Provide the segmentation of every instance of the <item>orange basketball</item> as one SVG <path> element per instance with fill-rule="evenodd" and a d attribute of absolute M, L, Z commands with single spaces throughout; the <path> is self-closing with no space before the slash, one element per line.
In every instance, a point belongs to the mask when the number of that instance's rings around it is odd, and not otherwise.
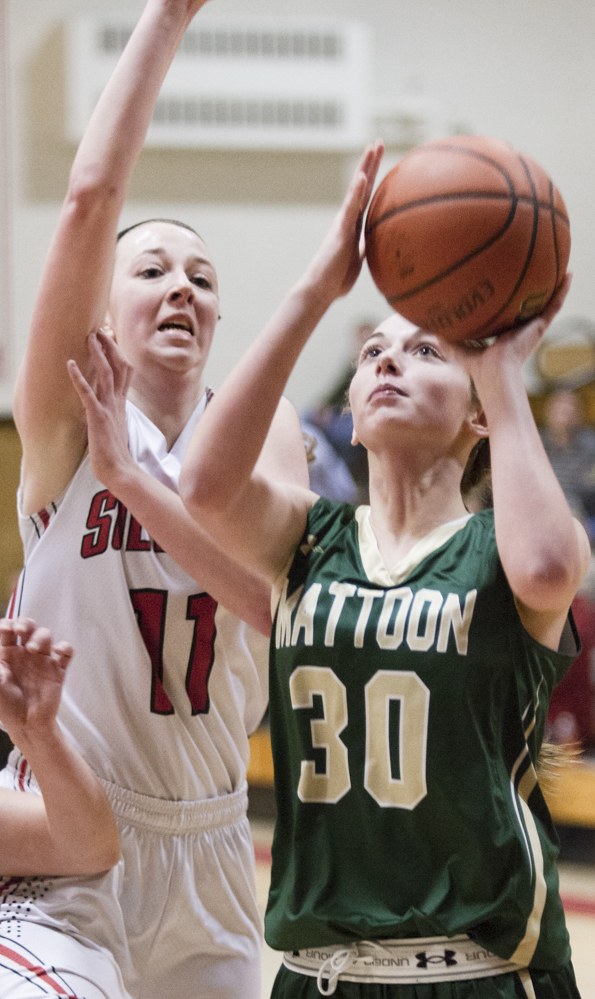
<path fill-rule="evenodd" d="M 427 143 L 411 150 L 381 182 L 371 204 L 366 223 L 366 255 L 374 281 L 393 308 L 417 325 L 453 341 L 488 337 L 541 313 L 565 277 L 570 251 L 569 221 L 562 197 L 543 169 L 533 160 L 504 142 L 487 137 L 459 136 Z"/>

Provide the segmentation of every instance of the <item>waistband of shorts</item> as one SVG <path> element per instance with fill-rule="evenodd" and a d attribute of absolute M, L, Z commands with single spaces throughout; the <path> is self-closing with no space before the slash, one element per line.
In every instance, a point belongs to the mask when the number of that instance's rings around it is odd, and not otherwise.
<path fill-rule="evenodd" d="M 236 824 L 245 818 L 248 803 L 247 783 L 237 791 L 217 797 L 196 801 L 175 801 L 147 796 L 122 787 L 102 779 L 101 783 L 106 792 L 115 816 L 136 827 L 162 834 L 180 835 L 203 831 Z"/>
<path fill-rule="evenodd" d="M 442 937 L 365 941 L 322 947 L 315 947 L 284 953 L 283 964 L 291 971 L 317 978 L 319 991 L 324 995 L 334 994 L 338 980 L 367 984 L 411 984 L 478 979 L 521 970 L 520 966 L 494 955 L 463 934 L 452 937 Z"/>

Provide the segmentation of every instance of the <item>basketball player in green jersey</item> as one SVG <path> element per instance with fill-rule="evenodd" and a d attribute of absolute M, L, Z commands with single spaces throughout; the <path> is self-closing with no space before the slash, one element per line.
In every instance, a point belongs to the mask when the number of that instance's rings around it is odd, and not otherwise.
<path fill-rule="evenodd" d="M 349 291 L 360 271 L 360 228 L 383 150 L 377 144 L 365 152 L 340 212 L 311 265 L 208 408 L 186 457 L 180 490 L 190 510 L 230 554 L 268 576 L 278 597 L 271 652 L 271 718 L 278 810 L 266 935 L 271 946 L 287 951 L 272 994 L 283 999 L 313 999 L 319 992 L 354 999 L 412 999 L 413 995 L 448 997 L 577 997 L 557 883 L 555 834 L 535 773 L 549 695 L 578 649 L 569 605 L 589 563 L 589 546 L 582 528 L 574 521 L 541 444 L 527 401 L 520 368 L 564 299 L 560 293 L 542 317 L 502 336 L 489 348 L 472 352 L 439 339 L 395 315 L 383 322 L 362 349 L 350 391 L 356 437 L 370 452 L 370 507 L 331 503 L 302 488 L 275 485 L 258 469 L 258 458 L 287 379 L 308 337 L 333 300 Z M 494 508 L 469 515 L 461 494 L 462 475 L 490 430 Z"/>

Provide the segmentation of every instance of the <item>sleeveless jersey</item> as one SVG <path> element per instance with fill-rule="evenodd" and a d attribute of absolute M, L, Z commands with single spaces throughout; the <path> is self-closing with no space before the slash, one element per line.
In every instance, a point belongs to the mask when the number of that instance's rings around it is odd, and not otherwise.
<path fill-rule="evenodd" d="M 95 478 L 87 454 L 61 499 L 33 517 L 19 516 L 26 561 L 14 602 L 14 613 L 27 615 L 50 627 L 57 638 L 70 640 L 76 650 L 65 683 L 60 720 L 76 746 L 101 778 L 144 795 L 182 801 L 210 798 L 236 791 L 244 785 L 249 754 L 247 734 L 258 726 L 267 704 L 267 640 L 214 602 L 199 582 L 189 577 L 147 534 L 126 508 Z M 181 463 L 195 427 L 206 405 L 206 393 L 169 453 L 163 435 L 136 406 L 126 403 L 131 454 L 142 468 L 176 492 Z"/>
<path fill-rule="evenodd" d="M 423 539 L 391 573 L 384 567 L 369 520 L 369 510 L 319 499 L 309 514 L 307 529 L 283 583 L 271 641 L 270 706 L 278 817 L 273 847 L 272 883 L 265 924 L 266 941 L 278 950 L 294 950 L 362 939 L 429 937 L 467 933 L 481 947 L 521 965 L 552 970 L 565 965 L 570 954 L 555 866 L 557 839 L 535 772 L 551 690 L 571 664 L 572 656 L 549 650 L 531 638 L 522 625 L 497 552 L 492 510 L 442 526 Z M 578 640 L 573 624 L 565 629 L 565 642 L 576 655 Z"/>

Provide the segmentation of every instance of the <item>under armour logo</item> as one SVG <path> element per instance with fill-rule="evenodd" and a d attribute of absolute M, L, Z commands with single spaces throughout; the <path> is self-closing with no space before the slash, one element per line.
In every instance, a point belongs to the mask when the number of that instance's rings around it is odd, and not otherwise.
<path fill-rule="evenodd" d="M 427 955 L 427 952 L 421 952 L 415 955 L 418 962 L 417 967 L 425 969 L 430 965 L 438 965 L 443 964 L 448 967 L 457 965 L 458 963 L 455 957 L 456 951 L 450 950 L 445 950 L 444 955 L 436 954 Z"/>

